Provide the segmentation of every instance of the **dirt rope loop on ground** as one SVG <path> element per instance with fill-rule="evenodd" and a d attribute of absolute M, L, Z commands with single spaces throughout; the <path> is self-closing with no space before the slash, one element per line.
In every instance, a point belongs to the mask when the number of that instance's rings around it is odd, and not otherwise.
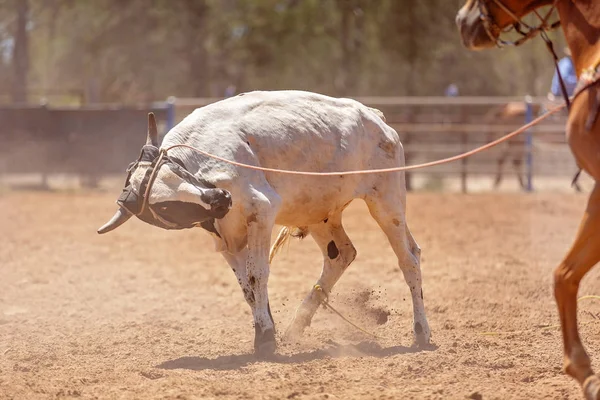
<path fill-rule="evenodd" d="M 311 176 L 339 176 L 381 173 L 398 172 L 436 166 L 463 159 L 488 149 L 504 142 L 524 132 L 559 111 L 565 108 L 566 104 L 551 109 L 546 113 L 518 129 L 498 139 L 477 148 L 455 156 L 435 161 L 419 164 L 407 166 L 378 169 L 348 171 L 332 172 L 322 172 L 294 171 L 263 167 L 242 163 L 235 161 L 226 159 L 216 155 L 211 154 L 202 150 L 186 144 L 176 144 L 164 149 L 165 153 L 174 148 L 187 148 L 214 159 L 240 167 L 254 170 L 292 175 Z"/>

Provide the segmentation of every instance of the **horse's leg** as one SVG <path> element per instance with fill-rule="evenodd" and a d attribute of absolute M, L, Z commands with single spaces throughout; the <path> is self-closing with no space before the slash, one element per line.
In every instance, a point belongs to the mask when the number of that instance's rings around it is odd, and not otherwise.
<path fill-rule="evenodd" d="M 505 160 L 507 156 L 507 151 L 504 151 L 499 157 L 497 160 L 496 176 L 495 178 L 494 185 L 494 189 L 496 189 L 499 187 L 503 177 L 503 165 Z"/>
<path fill-rule="evenodd" d="M 527 189 L 526 188 L 523 178 L 521 164 L 522 166 L 522 160 L 519 156 L 515 156 L 512 161 L 520 187 L 523 190 Z"/>
<path fill-rule="evenodd" d="M 582 171 L 580 168 L 577 173 L 574 176 L 572 181 L 572 185 L 577 193 L 582 191 L 580 186 L 578 182 L 580 176 Z"/>
<path fill-rule="evenodd" d="M 566 372 L 578 381 L 583 388 L 588 399 L 600 399 L 600 378 L 594 375 L 590 365 L 590 360 L 580 340 L 577 323 L 577 295 L 580 281 L 584 276 L 600 259 L 600 184 L 597 183 L 590 196 L 586 211 L 581 222 L 575 241 L 567 255 L 555 271 L 554 275 L 555 287 L 555 296 L 560 317 L 565 355 L 564 366 Z"/>

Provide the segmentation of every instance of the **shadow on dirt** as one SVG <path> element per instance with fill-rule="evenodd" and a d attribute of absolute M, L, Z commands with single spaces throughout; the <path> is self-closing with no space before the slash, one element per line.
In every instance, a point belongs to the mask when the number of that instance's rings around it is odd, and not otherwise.
<path fill-rule="evenodd" d="M 431 345 L 418 347 L 395 346 L 384 348 L 377 343 L 368 341 L 365 341 L 355 345 L 343 345 L 335 344 L 330 347 L 313 351 L 300 353 L 291 355 L 282 355 L 276 354 L 266 357 L 261 358 L 252 354 L 242 354 L 227 356 L 221 356 L 213 359 L 202 357 L 183 357 L 172 360 L 166 361 L 156 366 L 156 368 L 165 369 L 212 370 L 233 370 L 260 362 L 268 362 L 286 364 L 304 363 L 310 361 L 331 358 L 354 357 L 373 357 L 382 358 L 400 354 L 416 353 L 424 351 L 433 351 L 439 348 L 435 345 Z"/>

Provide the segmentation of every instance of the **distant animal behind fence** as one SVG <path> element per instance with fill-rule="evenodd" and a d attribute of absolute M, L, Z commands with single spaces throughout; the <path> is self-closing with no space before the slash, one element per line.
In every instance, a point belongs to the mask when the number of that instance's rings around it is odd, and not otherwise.
<path fill-rule="evenodd" d="M 549 143 L 564 142 L 564 133 L 560 132 L 559 135 L 534 135 L 532 138 L 532 148 L 527 148 L 527 135 L 519 135 L 509 140 L 504 144 L 499 146 L 496 152 L 496 169 L 493 186 L 494 189 L 498 189 L 503 181 L 505 170 L 505 163 L 508 161 L 512 166 L 520 187 L 523 190 L 527 190 L 526 174 L 524 168 L 527 161 L 528 151 L 534 152 L 533 143 Z M 499 124 L 502 125 L 522 125 L 527 119 L 528 103 L 521 101 L 517 102 L 510 102 L 506 104 L 491 108 L 483 117 L 483 122 L 491 126 Z M 531 117 L 545 112 L 549 105 L 541 102 L 540 103 L 530 104 L 531 110 Z M 564 117 L 559 116 L 550 117 L 550 124 L 563 127 L 564 122 Z M 505 133 L 499 132 L 492 132 L 487 135 L 486 141 L 493 141 L 500 137 Z M 580 186 L 575 181 L 574 186 L 577 191 L 581 190 Z M 572 170 L 574 174 L 576 170 L 574 163 Z"/>
<path fill-rule="evenodd" d="M 496 159 L 496 170 L 493 187 L 498 189 L 504 177 L 504 165 L 507 160 L 511 163 L 520 186 L 522 190 L 526 190 L 526 184 L 524 174 L 523 165 L 526 160 L 526 139 L 525 135 L 520 135 L 511 139 L 504 144 L 498 147 Z M 527 105 L 523 102 L 510 102 L 508 104 L 494 107 L 485 114 L 483 121 L 487 124 L 496 124 L 500 123 L 509 125 L 516 124 L 514 125 L 522 124 L 525 120 Z M 494 132 L 487 134 L 486 141 L 493 141 L 503 134 Z"/>

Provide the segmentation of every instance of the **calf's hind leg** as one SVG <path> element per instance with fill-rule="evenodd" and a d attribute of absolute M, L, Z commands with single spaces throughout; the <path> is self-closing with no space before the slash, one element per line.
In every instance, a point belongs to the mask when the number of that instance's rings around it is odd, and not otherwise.
<path fill-rule="evenodd" d="M 341 221 L 341 211 L 329 216 L 324 222 L 307 227 L 313 238 L 321 250 L 323 255 L 323 267 L 321 275 L 316 284 L 319 285 L 325 294 L 329 294 L 335 284 L 356 256 L 356 251 L 350 239 L 344 230 Z M 313 287 L 301 304 L 297 310 L 294 318 L 287 330 L 285 335 L 288 339 L 300 336 L 306 327 L 310 325 L 311 320 L 322 300 L 323 293 L 318 291 Z"/>
<path fill-rule="evenodd" d="M 421 345 L 429 343 L 430 337 L 430 330 L 424 308 L 420 262 L 420 248 L 412 236 L 406 223 L 405 214 L 404 195 L 400 193 L 389 193 L 385 196 L 381 196 L 377 193 L 365 199 L 371 214 L 386 235 L 398 260 L 398 264 L 410 289 L 413 307 L 414 331 L 416 343 Z M 392 187 L 391 183 L 388 187 Z"/>

